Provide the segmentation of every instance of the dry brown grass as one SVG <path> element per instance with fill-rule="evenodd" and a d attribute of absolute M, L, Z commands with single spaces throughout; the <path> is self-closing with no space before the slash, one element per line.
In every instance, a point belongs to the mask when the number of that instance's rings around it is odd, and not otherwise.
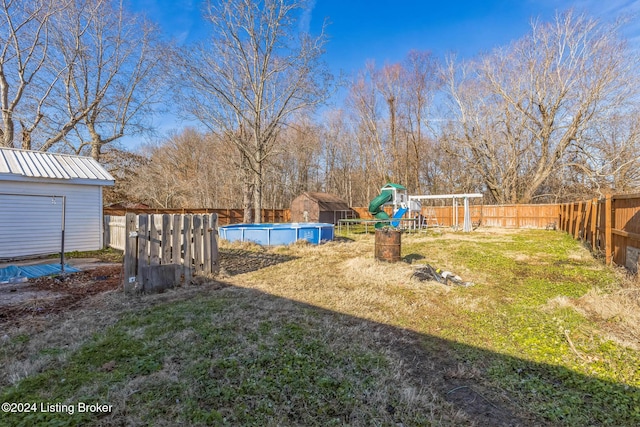
<path fill-rule="evenodd" d="M 597 322 L 607 334 L 609 338 L 621 344 L 640 351 L 640 280 L 637 275 L 631 275 L 622 269 L 617 272 L 621 286 L 606 290 L 594 288 L 578 299 L 567 299 L 564 303 Z"/>
<path fill-rule="evenodd" d="M 433 296 L 450 291 L 448 287 L 435 283 L 417 283 L 411 280 L 413 268 L 405 262 L 387 263 L 375 260 L 371 255 L 373 251 L 373 242 L 369 239 L 363 238 L 351 243 L 330 243 L 319 247 L 295 245 L 277 250 L 299 258 L 298 259 L 262 270 L 251 275 L 234 277 L 234 284 L 258 289 L 280 297 L 311 304 L 324 308 L 366 319 L 392 324 L 399 319 L 414 317 L 416 313 L 432 303 Z M 278 281 L 273 281 L 271 277 L 278 277 Z"/>

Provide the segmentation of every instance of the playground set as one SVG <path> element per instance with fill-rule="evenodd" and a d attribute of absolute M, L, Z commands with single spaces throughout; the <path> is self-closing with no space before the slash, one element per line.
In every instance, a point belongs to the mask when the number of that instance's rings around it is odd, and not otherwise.
<path fill-rule="evenodd" d="M 455 229 L 459 229 L 458 204 L 461 199 L 463 203 L 463 218 L 462 231 L 469 232 L 473 229 L 470 210 L 469 200 L 475 198 L 482 198 L 483 194 L 475 193 L 432 195 L 408 195 L 407 189 L 400 184 L 388 183 L 380 189 L 380 194 L 371 201 L 368 208 L 369 213 L 375 218 L 375 229 L 386 227 L 399 228 L 402 224 L 411 229 L 419 229 L 426 228 L 430 225 L 437 225 L 437 219 L 432 215 L 422 215 L 422 200 L 442 200 L 451 199 L 453 204 L 453 215 L 452 224 Z M 392 216 L 383 210 L 386 205 L 393 205 Z"/>

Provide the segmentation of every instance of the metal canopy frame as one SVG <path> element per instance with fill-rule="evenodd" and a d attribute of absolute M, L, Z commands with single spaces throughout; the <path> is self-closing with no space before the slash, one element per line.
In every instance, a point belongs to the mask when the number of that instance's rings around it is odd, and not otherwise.
<path fill-rule="evenodd" d="M 408 201 L 415 201 L 419 203 L 420 200 L 449 199 L 453 199 L 453 208 L 452 217 L 453 228 L 457 229 L 459 220 L 458 215 L 458 199 L 464 199 L 464 208 L 463 231 L 468 232 L 472 231 L 472 227 L 469 206 L 469 198 L 483 198 L 483 194 L 479 193 L 463 193 L 461 194 L 426 195 L 408 195 Z M 419 211 L 421 214 L 421 209 Z"/>

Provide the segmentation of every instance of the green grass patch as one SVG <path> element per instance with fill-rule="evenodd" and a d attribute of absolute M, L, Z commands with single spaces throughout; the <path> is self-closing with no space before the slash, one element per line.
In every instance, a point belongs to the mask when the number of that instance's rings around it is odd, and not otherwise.
<path fill-rule="evenodd" d="M 119 263 L 123 261 L 123 252 L 112 248 L 103 248 L 105 249 L 90 251 L 74 251 L 65 253 L 65 259 L 80 258 L 96 258 L 103 262 Z M 50 258 L 59 258 L 59 254 L 49 255 Z"/>
<path fill-rule="evenodd" d="M 308 310 L 284 316 L 270 313 L 247 299 L 202 297 L 195 300 L 154 307 L 126 316 L 105 331 L 96 334 L 63 362 L 30 376 L 2 393 L 2 401 L 75 404 L 88 401 L 110 403 L 123 400 L 118 412 L 142 423 L 152 425 L 169 418 L 178 424 L 197 425 L 342 425 L 354 422 L 361 425 L 389 422 L 392 418 L 386 408 L 392 404 L 400 410 L 404 404 L 399 391 L 379 398 L 377 391 L 389 387 L 389 379 L 396 376 L 383 352 L 369 349 L 362 343 L 344 340 L 339 333 L 323 331 L 323 326 L 332 321 L 341 321 L 332 314 Z M 40 413 L 34 414 L 10 414 L 12 425 L 28 425 L 34 422 L 52 425 L 79 425 L 98 422 L 100 414 Z M 426 416 L 417 414 L 398 416 L 410 423 L 426 423 Z"/>

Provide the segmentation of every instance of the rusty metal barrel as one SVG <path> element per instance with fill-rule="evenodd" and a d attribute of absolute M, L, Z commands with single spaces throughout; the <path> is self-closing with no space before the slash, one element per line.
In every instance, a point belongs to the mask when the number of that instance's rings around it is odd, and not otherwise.
<path fill-rule="evenodd" d="M 376 229 L 375 234 L 375 258 L 382 261 L 391 262 L 397 262 L 401 260 L 401 231 L 390 229 Z"/>

